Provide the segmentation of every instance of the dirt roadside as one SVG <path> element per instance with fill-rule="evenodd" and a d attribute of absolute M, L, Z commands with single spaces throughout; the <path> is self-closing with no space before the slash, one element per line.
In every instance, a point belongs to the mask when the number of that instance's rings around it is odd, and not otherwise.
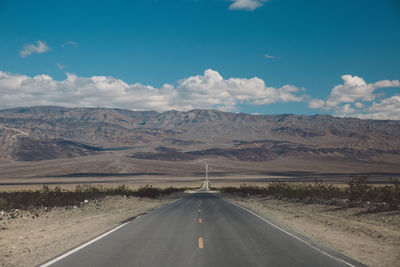
<path fill-rule="evenodd" d="M 179 197 L 180 194 L 157 199 L 114 197 L 108 197 L 101 200 L 83 203 L 81 207 L 75 206 L 71 207 L 55 208 L 51 210 L 24 211 L 16 210 L 12 214 L 0 212 L 0 266 L 34 266 L 90 239 L 118 225 L 125 220 L 146 212 Z M 282 200 L 253 197 L 249 198 L 225 194 L 220 195 L 247 208 L 324 246 L 330 248 L 358 261 L 370 266 L 400 266 L 400 211 L 373 213 L 364 213 L 366 208 L 353 208 L 343 209 L 337 206 L 298 203 Z"/>
<path fill-rule="evenodd" d="M 34 266 L 90 239 L 120 224 L 126 220 L 149 211 L 169 202 L 179 197 L 179 195 L 172 195 L 159 199 L 155 199 L 115 196 L 84 203 L 79 207 L 75 206 L 70 207 L 54 208 L 50 210 L 41 209 L 36 211 L 27 211 L 15 210 L 11 213 L 0 212 L 0 266 Z"/>
<path fill-rule="evenodd" d="M 336 251 L 369 266 L 400 266 L 400 211 L 391 211 L 376 213 L 365 213 L 366 208 L 350 208 L 344 209 L 337 206 L 330 206 L 322 204 L 309 204 L 299 203 L 282 200 L 262 198 L 258 197 L 243 198 L 239 196 L 224 194 L 223 197 L 251 210 L 277 224 L 292 230 L 326 247 Z"/>

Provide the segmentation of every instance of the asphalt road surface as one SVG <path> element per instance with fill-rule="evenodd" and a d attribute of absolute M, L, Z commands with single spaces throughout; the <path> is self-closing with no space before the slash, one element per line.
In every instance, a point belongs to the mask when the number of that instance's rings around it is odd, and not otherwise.
<path fill-rule="evenodd" d="M 327 250 L 264 219 L 240 207 L 226 201 L 213 194 L 205 192 L 199 192 L 183 198 L 130 221 L 102 237 L 95 240 L 48 262 L 43 266 L 94 266 L 98 267 L 123 266 L 260 266 L 361 266 L 357 262 L 331 251 Z"/>

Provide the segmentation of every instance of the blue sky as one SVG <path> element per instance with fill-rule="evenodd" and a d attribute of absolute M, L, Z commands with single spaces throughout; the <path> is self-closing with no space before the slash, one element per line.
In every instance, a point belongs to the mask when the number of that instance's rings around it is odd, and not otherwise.
<path fill-rule="evenodd" d="M 283 113 L 307 114 L 326 113 L 338 116 L 385 119 L 400 119 L 400 2 L 395 0 L 369 1 L 272 0 L 268 1 L 248 0 L 204 0 L 82 1 L 14 1 L 0 0 L 0 109 L 24 105 L 102 106 L 146 110 L 153 109 L 161 111 L 170 109 L 215 108 L 229 111 L 266 114 Z"/>

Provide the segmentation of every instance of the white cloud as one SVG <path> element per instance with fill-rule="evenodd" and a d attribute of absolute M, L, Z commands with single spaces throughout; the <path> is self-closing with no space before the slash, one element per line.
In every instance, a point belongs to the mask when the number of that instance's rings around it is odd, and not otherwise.
<path fill-rule="evenodd" d="M 383 80 L 373 83 L 366 83 L 365 80 L 357 76 L 343 75 L 344 84 L 336 85 L 332 90 L 326 101 L 319 99 L 313 99 L 308 103 L 308 107 L 313 109 L 320 108 L 327 110 L 333 110 L 333 115 L 344 117 L 355 117 L 367 119 L 400 119 L 400 96 L 394 96 L 384 99 L 380 99 L 383 95 L 375 93 L 378 88 L 396 87 L 400 87 L 400 82 L 397 80 Z"/>
<path fill-rule="evenodd" d="M 317 99 L 313 99 L 308 103 L 308 107 L 313 109 L 320 108 L 324 107 L 325 103 L 325 101 L 323 100 Z"/>
<path fill-rule="evenodd" d="M 68 40 L 63 44 L 61 46 L 63 49 L 66 45 L 70 45 L 76 48 L 78 47 L 78 44 L 76 42 L 69 40 Z"/>
<path fill-rule="evenodd" d="M 56 63 L 57 67 L 61 70 L 65 68 L 66 66 L 63 65 L 59 63 Z"/>
<path fill-rule="evenodd" d="M 360 118 L 381 119 L 387 119 L 400 120 L 400 96 L 398 95 L 394 95 L 394 96 L 384 99 L 379 102 L 375 102 L 369 107 L 365 110 L 365 113 L 356 114 L 355 116 Z"/>
<path fill-rule="evenodd" d="M 25 44 L 20 52 L 20 56 L 24 58 L 31 55 L 32 53 L 36 53 L 41 54 L 46 52 L 50 49 L 49 48 L 46 43 L 39 40 L 36 45 L 36 46 L 33 44 Z"/>
<path fill-rule="evenodd" d="M 340 112 L 344 114 L 354 113 L 355 111 L 355 109 L 351 107 L 351 104 L 346 104 L 342 106 L 341 105 L 341 110 Z"/>
<path fill-rule="evenodd" d="M 276 57 L 277 56 L 268 55 L 270 54 L 265 54 L 264 57 L 268 59 L 275 59 Z"/>
<path fill-rule="evenodd" d="M 336 116 L 345 117 L 354 117 L 364 119 L 377 119 L 381 120 L 383 119 L 400 120 L 400 95 L 394 95 L 394 96 L 381 100 L 377 102 L 374 102 L 369 106 L 363 109 L 357 109 L 351 108 L 350 104 L 346 104 L 336 109 L 335 114 Z"/>
<path fill-rule="evenodd" d="M 156 88 L 138 83 L 128 84 L 121 80 L 108 76 L 80 77 L 74 74 L 67 73 L 66 80 L 58 81 L 47 75 L 40 75 L 32 77 L 23 75 L 0 72 L 0 108 L 6 108 L 18 106 L 49 105 L 57 105 L 69 107 L 85 106 L 90 107 L 100 106 L 125 108 L 139 110 L 152 110 L 163 111 L 172 109 L 183 110 L 188 110 L 196 108 L 216 108 L 229 111 L 236 111 L 238 104 L 262 105 L 279 102 L 302 102 L 307 96 L 297 94 L 300 90 L 296 87 L 291 85 L 285 85 L 280 88 L 267 87 L 262 79 L 255 77 L 250 79 L 242 78 L 233 78 L 225 79 L 216 71 L 209 69 L 202 75 L 192 76 L 178 81 L 176 86 L 165 84 L 160 88 Z"/>
<path fill-rule="evenodd" d="M 78 48 L 78 44 L 76 42 L 72 41 L 71 42 L 70 40 L 66 42 L 76 48 L 77 46 Z"/>
<path fill-rule="evenodd" d="M 231 0 L 229 1 L 233 2 L 229 7 L 229 9 L 234 10 L 243 10 L 252 11 L 264 5 L 262 4 L 267 1 L 265 0 Z"/>
<path fill-rule="evenodd" d="M 128 84 L 122 80 L 107 76 L 80 77 L 74 74 L 66 73 L 66 79 L 59 81 L 55 80 L 49 75 L 39 75 L 32 77 L 19 74 L 13 74 L 0 71 L 0 108 L 9 108 L 18 106 L 55 105 L 70 107 L 115 107 L 136 110 L 153 110 L 162 111 L 174 109 L 179 110 L 188 110 L 196 108 L 214 108 L 227 111 L 238 111 L 239 104 L 254 105 L 263 105 L 280 102 L 286 103 L 308 101 L 309 96 L 302 93 L 303 89 L 292 85 L 285 85 L 279 88 L 270 87 L 266 86 L 264 81 L 256 77 L 252 78 L 232 78 L 224 79 L 218 72 L 208 68 L 203 75 L 191 76 L 177 81 L 176 85 L 166 84 L 158 88 L 138 83 Z M 326 101 L 319 99 L 311 99 L 308 103 L 309 108 L 323 108 L 327 110 L 331 110 L 333 115 L 345 117 L 352 117 L 376 119 L 400 119 L 400 95 L 396 95 L 383 99 L 381 95 L 374 94 L 375 88 L 392 87 L 399 87 L 400 83 L 396 80 L 392 81 L 384 80 L 368 84 L 361 78 L 354 76 L 344 75 L 344 84 L 335 86 Z M 328 107 L 328 101 L 335 101 L 336 105 Z"/>
<path fill-rule="evenodd" d="M 360 103 L 361 102 L 356 102 L 355 105 L 357 108 L 361 108 L 364 107 L 364 104 Z"/>
<path fill-rule="evenodd" d="M 378 95 L 374 94 L 375 90 L 379 88 L 392 87 L 396 87 L 400 86 L 400 82 L 397 80 L 390 81 L 388 80 L 384 80 L 373 83 L 366 83 L 365 80 L 357 76 L 345 75 L 341 77 L 344 80 L 344 84 L 335 86 L 332 90 L 326 102 L 326 109 L 334 108 L 343 103 L 352 103 L 356 101 L 374 101 Z"/>

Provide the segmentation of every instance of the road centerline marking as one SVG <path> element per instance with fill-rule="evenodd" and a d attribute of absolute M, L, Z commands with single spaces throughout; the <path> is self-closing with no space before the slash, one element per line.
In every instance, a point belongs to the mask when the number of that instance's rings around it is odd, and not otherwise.
<path fill-rule="evenodd" d="M 203 238 L 201 237 L 199 237 L 198 241 L 198 245 L 201 250 L 204 246 L 203 242 Z"/>

